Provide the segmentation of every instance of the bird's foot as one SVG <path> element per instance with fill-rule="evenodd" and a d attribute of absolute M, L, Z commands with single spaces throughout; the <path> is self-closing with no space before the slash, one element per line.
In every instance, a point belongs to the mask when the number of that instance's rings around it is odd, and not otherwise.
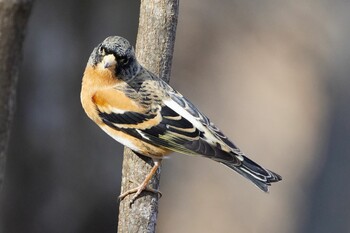
<path fill-rule="evenodd" d="M 160 165 L 160 160 L 155 160 L 154 163 L 154 165 L 151 170 L 142 183 L 135 188 L 128 190 L 120 195 L 118 199 L 122 200 L 127 196 L 133 193 L 135 193 L 131 199 L 130 202 L 130 206 L 131 206 L 141 193 L 143 191 L 147 191 L 155 193 L 159 195 L 159 199 L 162 195 L 161 192 L 158 190 L 148 187 L 148 185 L 151 180 L 153 176 L 156 172 Z"/>
<path fill-rule="evenodd" d="M 159 198 L 161 198 L 162 194 L 159 190 L 155 189 L 152 188 L 147 186 L 148 184 L 148 182 L 143 182 L 143 183 L 134 188 L 130 189 L 123 193 L 119 196 L 119 199 L 122 200 L 127 196 L 131 194 L 135 193 L 132 197 L 130 201 L 130 205 L 132 205 L 134 202 L 142 192 L 142 191 L 146 191 L 151 192 L 157 194 L 158 194 Z M 136 182 L 130 181 L 134 183 Z"/>

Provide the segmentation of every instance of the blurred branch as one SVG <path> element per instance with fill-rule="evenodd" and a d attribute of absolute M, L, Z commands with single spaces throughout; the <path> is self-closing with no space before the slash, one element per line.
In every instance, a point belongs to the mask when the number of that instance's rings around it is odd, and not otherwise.
<path fill-rule="evenodd" d="M 141 0 L 139 26 L 136 45 L 136 55 L 139 61 L 142 65 L 156 74 L 165 81 L 169 81 L 174 46 L 179 4 L 178 0 Z M 130 196 L 121 201 L 119 209 L 119 213 L 118 232 L 155 232 L 156 223 L 158 211 L 158 195 L 144 191 L 135 201 L 131 207 L 129 204 L 130 200 Z M 136 185 L 129 181 L 135 181 L 141 183 L 150 171 L 153 165 L 152 159 L 142 156 L 138 156 L 129 149 L 125 147 L 122 176 L 122 185 L 121 192 L 131 189 Z M 149 185 L 155 189 L 159 189 L 160 173 L 160 167 L 158 171 L 151 181 Z"/>
<path fill-rule="evenodd" d="M 25 31 L 31 8 L 32 1 L 28 0 L 0 0 L 0 191 L 2 188 L 4 178 L 7 148 L 8 144 L 10 128 L 13 116 L 17 80 L 18 78 L 19 68 L 22 52 L 22 45 L 24 38 Z"/>

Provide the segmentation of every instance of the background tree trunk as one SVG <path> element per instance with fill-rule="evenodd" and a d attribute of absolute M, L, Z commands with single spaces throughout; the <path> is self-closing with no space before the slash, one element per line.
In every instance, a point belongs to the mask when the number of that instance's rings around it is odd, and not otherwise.
<path fill-rule="evenodd" d="M 141 0 L 139 26 L 136 45 L 136 55 L 140 63 L 145 67 L 156 74 L 165 81 L 169 82 L 177 22 L 179 4 L 177 0 L 162 0 L 158 1 L 150 0 Z M 156 223 L 158 211 L 158 195 L 147 192 L 143 192 L 135 201 L 131 208 L 129 204 L 131 196 L 126 197 L 120 204 L 119 213 L 118 232 L 155 232 Z M 124 155 L 122 175 L 122 185 L 121 192 L 134 188 L 136 184 L 129 182 L 134 181 L 141 183 L 145 177 L 150 171 L 153 165 L 152 159 L 142 156 L 142 158 L 133 153 L 130 149 L 125 148 Z M 151 181 L 150 186 L 156 189 L 159 189 L 160 173 L 160 168 Z"/>
<path fill-rule="evenodd" d="M 32 1 L 28 0 L 0 0 L 0 189 L 1 191 L 4 179 L 6 156 L 9 137 L 10 127 L 13 118 L 15 97 L 18 74 L 22 51 L 22 45 L 26 27 L 31 8 Z"/>

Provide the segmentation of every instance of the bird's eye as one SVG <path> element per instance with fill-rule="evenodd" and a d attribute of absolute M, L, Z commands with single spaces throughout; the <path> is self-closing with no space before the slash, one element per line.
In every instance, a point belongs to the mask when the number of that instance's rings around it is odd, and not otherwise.
<path fill-rule="evenodd" d="M 119 64 L 123 65 L 127 65 L 129 62 L 129 58 L 127 57 L 121 57 L 119 60 Z"/>
<path fill-rule="evenodd" d="M 105 49 L 105 48 L 101 46 L 99 49 L 100 54 L 104 56 L 106 54 Z"/>

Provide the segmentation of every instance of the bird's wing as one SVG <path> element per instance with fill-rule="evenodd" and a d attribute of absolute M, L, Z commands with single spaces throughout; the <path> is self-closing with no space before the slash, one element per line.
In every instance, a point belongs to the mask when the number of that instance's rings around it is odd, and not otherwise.
<path fill-rule="evenodd" d="M 135 109 L 128 111 L 120 111 L 117 107 L 99 108 L 99 115 L 102 119 L 104 123 L 111 127 L 124 132 L 148 143 L 182 153 L 187 154 L 198 154 L 219 161 L 230 161 L 231 163 L 238 164 L 243 160 L 242 154 L 236 146 L 226 138 L 226 136 L 204 115 L 189 101 L 180 94 L 168 86 L 166 86 L 167 90 L 167 95 L 162 97 L 157 106 L 155 111 L 146 111 L 140 108 L 140 110 Z"/>
<path fill-rule="evenodd" d="M 243 154 L 215 125 L 211 122 L 209 118 L 199 111 L 189 100 L 184 97 L 179 93 L 175 90 L 168 92 L 170 97 L 170 98 L 164 100 L 164 104 L 178 114 L 184 119 L 193 125 L 200 133 L 200 142 L 205 146 L 201 148 L 205 151 L 196 148 L 198 143 L 193 143 L 187 146 L 193 150 L 201 152 L 200 154 L 210 156 L 210 149 L 206 152 L 205 148 L 213 148 L 215 152 L 216 150 L 223 151 L 230 154 L 230 156 L 234 155 L 239 161 L 243 161 Z M 212 158 L 216 160 L 218 158 Z"/>

